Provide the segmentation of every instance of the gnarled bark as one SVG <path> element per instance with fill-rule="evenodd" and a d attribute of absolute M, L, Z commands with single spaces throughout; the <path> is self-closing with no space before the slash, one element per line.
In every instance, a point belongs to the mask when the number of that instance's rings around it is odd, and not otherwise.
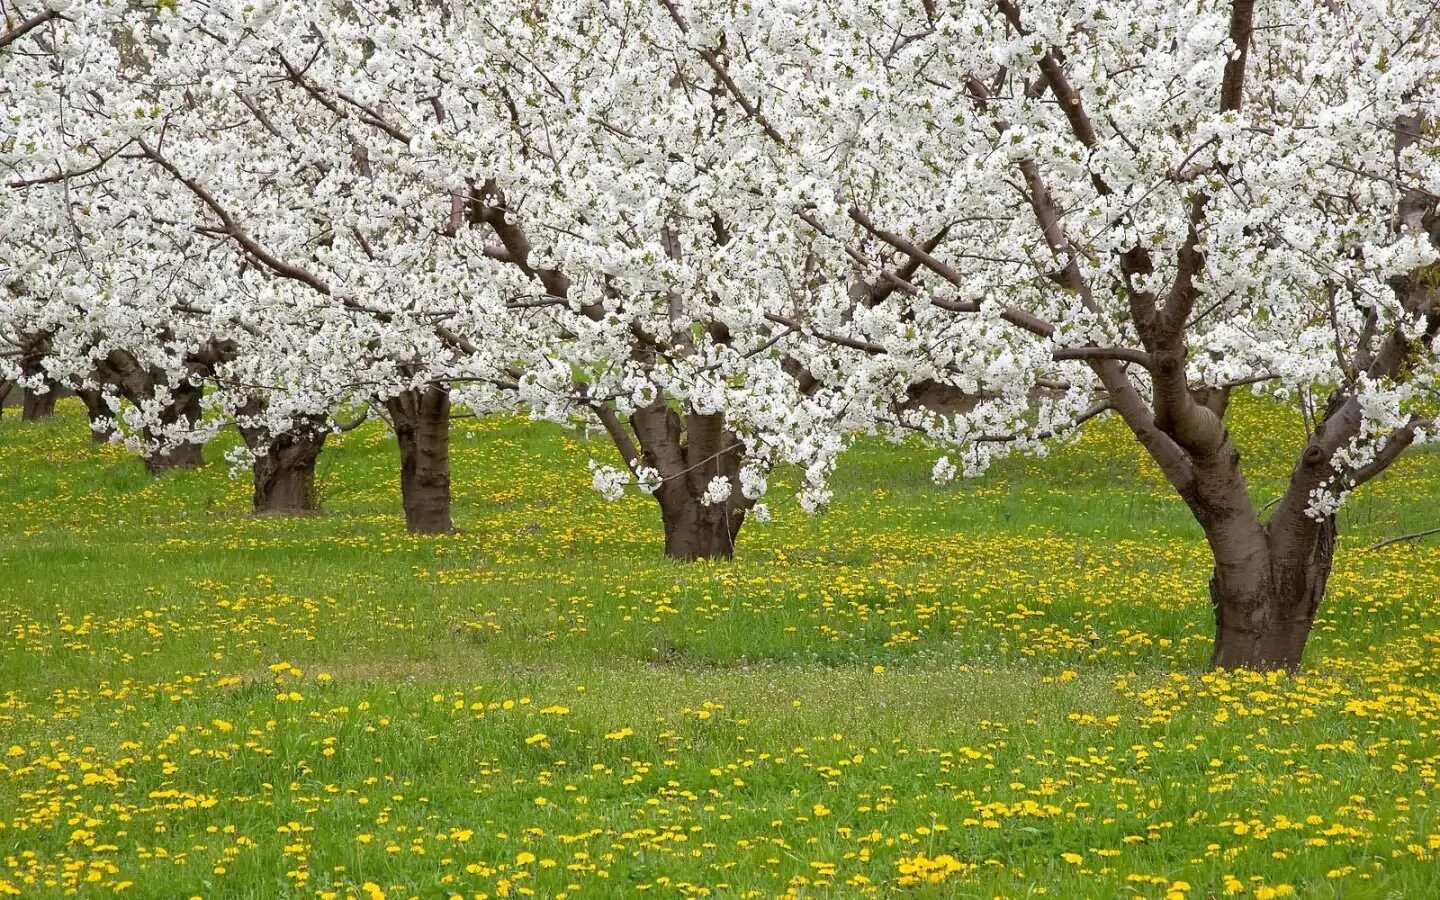
<path fill-rule="evenodd" d="M 22 345 L 21 374 L 29 382 L 39 379 L 45 385 L 43 392 L 27 385 L 23 390 L 22 421 L 35 421 L 53 418 L 60 385 L 55 380 L 49 377 L 43 363 L 44 358 L 50 347 L 50 337 L 44 334 L 33 336 Z"/>
<path fill-rule="evenodd" d="M 86 407 L 91 429 L 91 440 L 95 443 L 107 443 L 114 432 L 113 420 L 115 413 L 101 391 L 84 388 L 75 391 Z"/>
<path fill-rule="evenodd" d="M 53 386 L 43 394 L 29 388 L 24 389 L 22 412 L 22 421 L 35 421 L 53 418 L 58 397 L 58 391 Z"/>
<path fill-rule="evenodd" d="M 432 385 L 422 389 L 412 389 L 386 400 L 385 405 L 398 441 L 401 461 L 400 484 L 408 531 L 413 534 L 441 534 L 453 532 L 454 528 L 451 512 L 449 457 L 449 430 L 450 398 L 448 388 Z"/>
<path fill-rule="evenodd" d="M 167 432 L 172 427 L 187 431 L 193 430 L 202 418 L 201 401 L 204 388 L 197 384 L 185 383 L 171 389 L 171 401 L 161 413 L 161 421 Z M 145 463 L 150 472 L 159 473 L 173 469 L 198 468 L 205 466 L 202 444 L 183 441 L 168 448 L 149 453 L 144 458 Z M 158 435 L 147 428 L 145 435 L 147 443 L 158 439 Z"/>
<path fill-rule="evenodd" d="M 264 412 L 264 398 L 255 398 L 238 412 L 237 423 L 243 439 L 255 457 L 252 466 L 252 508 L 256 515 L 303 515 L 319 512 L 319 503 L 315 488 L 316 465 L 328 435 L 325 420 L 320 416 L 307 417 L 295 423 L 286 431 L 276 434 L 255 423 L 255 417 Z"/>
<path fill-rule="evenodd" d="M 307 432 L 303 433 L 285 432 L 262 455 L 256 456 L 252 471 L 255 488 L 252 495 L 252 503 L 256 516 L 302 516 L 320 511 L 320 501 L 315 494 L 315 464 L 325 444 L 324 433 Z"/>
<path fill-rule="evenodd" d="M 744 450 L 735 434 L 726 428 L 722 414 L 681 413 L 660 401 L 632 413 L 629 424 L 637 440 L 633 440 L 613 411 L 603 406 L 595 409 L 628 465 L 641 464 L 660 473 L 661 485 L 652 493 L 659 505 L 664 529 L 664 553 L 670 558 L 685 561 L 734 558 L 737 536 L 754 501 L 742 496 L 739 475 Z M 711 480 L 719 475 L 730 480 L 731 495 L 724 501 L 708 504 L 703 500 Z"/>
<path fill-rule="evenodd" d="M 186 361 L 186 374 L 172 386 L 165 371 L 144 366 L 131 354 L 123 350 L 115 350 L 99 363 L 93 376 L 96 381 L 114 385 L 125 398 L 137 406 L 152 401 L 160 388 L 168 389 L 169 401 L 160 413 L 160 429 L 146 429 L 143 435 L 147 443 L 159 443 L 163 448 L 170 439 L 161 440 L 165 434 L 195 432 L 202 418 L 203 380 L 222 357 L 233 352 L 233 348 L 223 343 L 213 343 L 204 346 Z M 148 453 L 144 460 L 147 468 L 156 473 L 179 468 L 197 468 L 205 465 L 201 443 L 183 441 L 173 446 Z"/>
<path fill-rule="evenodd" d="M 746 508 L 732 499 L 719 503 L 706 505 L 686 488 L 662 489 L 654 493 L 660 507 L 665 536 L 664 551 L 668 558 L 684 561 L 693 561 L 711 559 L 732 559 L 735 552 L 735 541 L 746 516 Z"/>
<path fill-rule="evenodd" d="M 274 438 L 269 446 L 253 463 L 253 508 L 255 513 L 270 515 L 296 515 L 318 512 L 319 504 L 315 489 L 315 473 L 318 457 L 324 446 L 325 433 L 306 430 L 287 432 Z"/>
<path fill-rule="evenodd" d="M 1296 555 L 1277 551 L 1277 545 L 1288 546 L 1290 535 L 1277 535 L 1279 541 L 1272 540 L 1268 532 L 1263 546 L 1252 547 L 1242 558 L 1223 566 L 1218 559 L 1210 584 L 1210 594 L 1216 620 L 1216 637 L 1211 659 L 1212 668 L 1298 671 L 1333 564 L 1335 528 L 1333 517 L 1321 522 L 1307 551 Z"/>

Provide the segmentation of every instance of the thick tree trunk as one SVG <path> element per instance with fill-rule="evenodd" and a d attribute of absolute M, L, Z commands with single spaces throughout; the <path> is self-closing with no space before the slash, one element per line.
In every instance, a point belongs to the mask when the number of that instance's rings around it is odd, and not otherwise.
<path fill-rule="evenodd" d="M 423 390 L 412 390 L 386 401 L 398 441 L 401 461 L 400 484 L 408 531 L 413 534 L 445 534 L 454 530 L 451 512 L 449 457 L 449 424 L 450 402 L 448 389 L 431 386 Z"/>
<path fill-rule="evenodd" d="M 169 449 L 148 454 L 144 458 L 145 465 L 153 473 L 157 474 L 176 469 L 191 469 L 200 468 L 205 465 L 202 445 L 184 443 Z"/>
<path fill-rule="evenodd" d="M 654 494 L 660 506 L 665 536 L 665 556 L 682 561 L 717 559 L 729 560 L 734 557 L 736 538 L 745 519 L 746 509 L 732 500 L 706 505 L 682 485 L 672 487 L 668 484 Z"/>
<path fill-rule="evenodd" d="M 264 421 L 267 402 L 263 396 L 253 396 L 236 412 L 236 424 L 247 447 L 253 453 L 252 474 L 253 485 L 252 504 L 255 515 L 302 515 L 318 512 L 319 505 L 314 486 L 317 460 L 324 447 L 329 432 L 323 416 L 310 416 L 293 419 L 288 430 L 274 435 Z"/>
<path fill-rule="evenodd" d="M 1333 563 L 1336 527 L 1333 518 L 1321 522 L 1307 548 L 1298 553 L 1288 549 L 1294 545 L 1287 535 L 1271 536 L 1240 565 L 1217 565 L 1209 586 L 1216 619 L 1216 637 L 1210 665 L 1214 668 L 1298 671 L 1313 624 Z"/>
<path fill-rule="evenodd" d="M 204 391 L 201 386 L 188 384 L 175 387 L 172 392 L 172 402 L 162 415 L 162 422 L 166 425 L 176 425 L 188 430 L 202 419 L 201 400 Z M 204 466 L 203 444 L 187 442 L 177 444 L 169 449 L 147 454 L 144 462 L 151 472 L 157 473 L 180 468 L 199 468 Z"/>
<path fill-rule="evenodd" d="M 102 392 L 83 388 L 76 390 L 76 394 L 82 401 L 86 407 L 91 429 L 91 440 L 95 443 L 107 443 L 113 433 L 113 419 L 115 412 L 106 401 Z"/>
<path fill-rule="evenodd" d="M 41 333 L 30 338 L 22 345 L 21 374 L 28 380 L 40 379 L 46 388 L 43 393 L 28 387 L 24 388 L 22 398 L 22 421 L 34 421 L 53 418 L 58 394 L 59 384 L 49 377 L 43 363 L 44 358 L 50 348 L 50 337 Z"/>
<path fill-rule="evenodd" d="M 316 512 L 319 508 L 314 487 L 316 464 L 325 442 L 326 434 L 323 430 L 296 429 L 275 437 L 264 452 L 256 456 L 252 467 L 253 481 L 253 510 L 258 515 L 302 515 Z"/>
<path fill-rule="evenodd" d="M 642 465 L 659 473 L 661 483 L 653 494 L 660 507 L 664 530 L 664 552 L 667 557 L 683 561 L 734 558 L 737 536 L 754 501 L 743 496 L 740 475 L 744 449 L 735 434 L 726 428 L 723 414 L 680 413 L 661 400 L 632 412 L 629 424 L 637 440 L 633 441 L 614 411 L 604 406 L 594 408 L 626 463 Z M 721 477 L 730 483 L 730 497 L 712 505 L 703 502 L 711 481 Z"/>
<path fill-rule="evenodd" d="M 42 394 L 28 388 L 24 390 L 23 398 L 22 421 L 35 421 L 53 418 L 58 394 L 56 387 L 52 384 L 50 389 Z"/>

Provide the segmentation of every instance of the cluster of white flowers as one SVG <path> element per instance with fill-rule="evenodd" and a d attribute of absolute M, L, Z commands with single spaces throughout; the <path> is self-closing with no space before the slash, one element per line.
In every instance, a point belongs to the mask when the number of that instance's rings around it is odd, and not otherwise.
<path fill-rule="evenodd" d="M 630 483 L 630 477 L 628 473 L 607 465 L 601 465 L 590 459 L 589 463 L 592 473 L 592 483 L 594 487 L 606 500 L 613 501 L 619 500 L 623 496 L 625 486 Z"/>
<path fill-rule="evenodd" d="M 723 503 L 730 498 L 733 488 L 729 478 L 722 475 L 710 479 L 701 498 L 702 505 L 711 505 Z"/>
<path fill-rule="evenodd" d="M 751 500 L 756 500 L 763 496 L 768 489 L 768 481 L 765 469 L 759 465 L 752 462 L 744 466 L 740 471 L 740 483 L 742 495 Z"/>
<path fill-rule="evenodd" d="M 662 484 L 662 480 L 658 470 L 636 462 L 632 462 L 636 483 L 640 490 L 648 494 L 652 494 L 659 489 Z"/>
<path fill-rule="evenodd" d="M 951 483 L 957 475 L 957 469 L 948 456 L 941 455 L 936 461 L 932 470 L 932 481 L 938 486 L 943 486 Z"/>

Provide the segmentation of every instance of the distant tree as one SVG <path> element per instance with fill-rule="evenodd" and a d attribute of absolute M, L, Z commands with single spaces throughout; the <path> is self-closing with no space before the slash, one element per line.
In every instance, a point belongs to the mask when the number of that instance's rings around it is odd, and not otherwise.
<path fill-rule="evenodd" d="M 108 104 L 85 108 L 92 132 L 120 145 L 99 174 L 67 169 L 66 216 L 79 196 L 142 233 L 129 253 L 136 263 L 175 272 L 196 299 L 178 300 L 153 276 L 123 282 L 133 321 L 164 321 L 176 331 L 171 364 L 222 338 L 242 348 L 213 366 L 211 406 L 237 411 L 251 437 L 271 433 L 270 410 L 288 417 L 296 404 L 242 395 L 319 383 L 318 396 L 368 395 L 399 437 L 403 503 L 413 531 L 449 531 L 448 424 L 456 401 L 475 411 L 521 407 L 536 417 L 603 430 L 620 453 L 624 469 L 592 463 L 594 483 L 608 497 L 635 483 L 657 498 L 669 556 L 694 559 L 731 556 L 742 522 L 759 507 L 773 465 L 794 462 L 805 468 L 801 504 L 817 509 L 829 497 L 824 481 L 843 442 L 832 427 L 850 398 L 832 387 L 847 371 L 835 354 L 801 332 L 792 319 L 811 252 L 775 224 L 769 172 L 744 120 L 732 117 L 715 69 L 683 50 L 646 41 L 644 23 L 620 23 L 605 4 L 582 3 L 537 13 L 532 4 L 220 3 L 115 13 L 126 55 Z M 26 289 L 51 310 L 58 292 L 38 279 Z M 115 293 L 119 269 L 99 291 Z M 656 26 L 674 27 L 662 6 Z"/>

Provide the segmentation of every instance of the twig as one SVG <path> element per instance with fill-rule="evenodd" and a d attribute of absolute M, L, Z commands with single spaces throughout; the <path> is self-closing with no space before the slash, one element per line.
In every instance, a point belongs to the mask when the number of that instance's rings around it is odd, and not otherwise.
<path fill-rule="evenodd" d="M 22 37 L 30 31 L 53 19 L 65 18 L 53 9 L 48 9 L 18 23 L 14 28 L 0 33 L 0 48 L 7 46 Z"/>
<path fill-rule="evenodd" d="M 1439 527 L 1394 537 L 1380 541 L 1368 547 L 1367 551 L 1374 551 L 1393 544 L 1418 540 L 1428 536 L 1440 534 L 1440 527 Z"/>

